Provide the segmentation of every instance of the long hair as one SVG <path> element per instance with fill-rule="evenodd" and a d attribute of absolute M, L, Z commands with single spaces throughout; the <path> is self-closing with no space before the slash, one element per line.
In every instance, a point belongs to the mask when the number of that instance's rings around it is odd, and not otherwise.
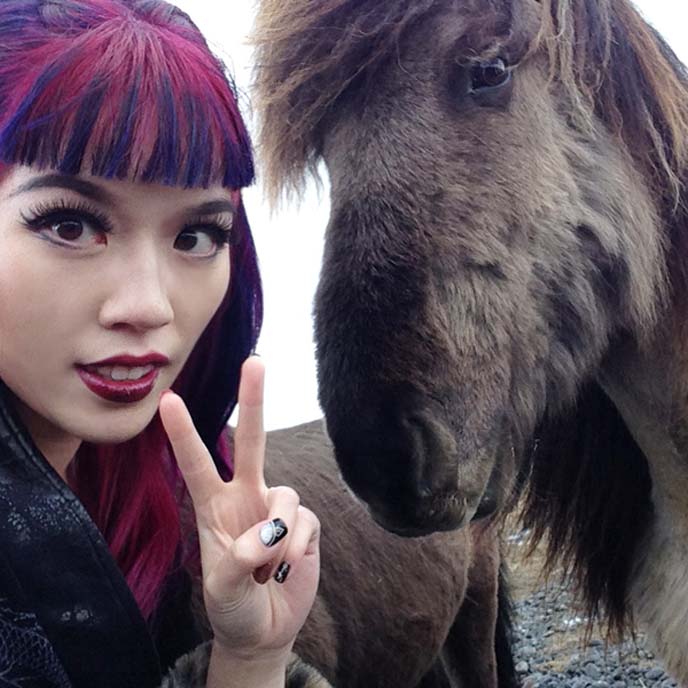
<path fill-rule="evenodd" d="M 0 5 L 0 165 L 22 164 L 52 168 L 68 174 L 87 173 L 111 179 L 122 179 L 193 188 L 219 184 L 236 191 L 254 181 L 252 147 L 237 105 L 237 96 L 222 63 L 212 54 L 200 32 L 183 12 L 161 0 L 4 0 Z M 126 443 L 114 446 L 82 444 L 69 471 L 73 487 L 105 537 L 145 617 L 150 618 L 156 608 L 166 577 L 183 555 L 179 508 L 180 478 L 158 415 L 142 433 Z M 230 286 L 220 306 L 197 343 L 173 387 L 185 400 L 199 433 L 225 477 L 231 475 L 230 456 L 221 433 L 237 399 L 240 365 L 255 347 L 262 320 L 262 297 L 255 249 L 245 213 L 241 204 L 234 223 L 237 241 L 230 252 Z"/>

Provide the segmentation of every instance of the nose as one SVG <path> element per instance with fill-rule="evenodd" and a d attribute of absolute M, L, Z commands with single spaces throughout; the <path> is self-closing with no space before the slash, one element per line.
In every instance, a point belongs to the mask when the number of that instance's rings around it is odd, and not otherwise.
<path fill-rule="evenodd" d="M 416 498 L 427 499 L 435 495 L 450 492 L 456 490 L 457 474 L 456 468 L 457 446 L 456 441 L 451 431 L 430 412 L 422 410 L 411 413 L 404 413 L 401 418 L 401 425 L 404 430 L 409 449 L 411 473 L 411 490 Z"/>
<path fill-rule="evenodd" d="M 357 494 L 368 503 L 381 501 L 409 506 L 456 493 L 458 478 L 458 449 L 452 430 L 429 409 L 416 408 L 375 416 L 371 414 L 357 422 L 340 414 L 327 416 L 328 431 L 333 441 L 344 477 Z"/>
<path fill-rule="evenodd" d="M 162 327 L 172 321 L 174 315 L 168 292 L 168 287 L 163 268 L 153 250 L 139 250 L 133 255 L 129 255 L 117 265 L 109 277 L 112 286 L 100 309 L 99 319 L 102 326 L 109 329 L 127 327 L 137 330 L 148 330 Z"/>

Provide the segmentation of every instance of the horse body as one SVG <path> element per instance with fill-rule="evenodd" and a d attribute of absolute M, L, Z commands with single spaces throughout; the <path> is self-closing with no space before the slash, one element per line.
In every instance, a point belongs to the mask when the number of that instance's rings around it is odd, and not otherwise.
<path fill-rule="evenodd" d="M 688 80 L 684 66 L 626 0 L 263 0 L 259 18 L 258 95 L 263 117 L 262 147 L 272 190 L 298 190 L 305 173 L 324 159 L 330 176 L 332 208 L 315 311 L 320 396 L 338 462 L 346 480 L 385 528 L 406 535 L 457 528 L 497 512 L 514 501 L 518 486 L 527 483 L 525 521 L 539 537 L 548 536 L 551 561 L 559 560 L 574 577 L 590 612 L 621 633 L 636 620 L 647 626 L 650 640 L 679 679 L 688 685 L 687 586 L 688 473 L 686 309 L 688 222 L 683 184 L 688 178 Z"/>
<path fill-rule="evenodd" d="M 336 688 L 516 688 L 511 659 L 495 633 L 508 634 L 508 620 L 497 620 L 500 558 L 498 537 L 494 529 L 479 523 L 467 530 L 410 540 L 392 535 L 376 525 L 362 505 L 354 500 L 340 477 L 322 422 L 317 422 L 268 433 L 266 477 L 270 484 L 287 484 L 297 489 L 303 503 L 317 513 L 322 523 L 321 551 L 322 569 L 318 595 L 313 609 L 296 642 L 295 651 L 303 660 L 316 667 Z"/>

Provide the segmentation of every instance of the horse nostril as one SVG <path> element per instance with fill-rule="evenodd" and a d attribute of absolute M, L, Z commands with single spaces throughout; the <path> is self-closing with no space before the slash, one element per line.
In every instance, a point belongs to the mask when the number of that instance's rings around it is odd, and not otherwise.
<path fill-rule="evenodd" d="M 456 489 L 456 472 L 453 468 L 456 463 L 457 447 L 455 438 L 447 427 L 425 410 L 402 416 L 401 423 L 407 433 L 411 466 L 409 487 L 419 499 L 428 499 L 435 495 L 450 492 Z"/>
<path fill-rule="evenodd" d="M 428 499 L 432 497 L 433 493 L 433 489 L 431 485 L 427 480 L 422 479 L 418 482 L 416 491 L 418 497 L 422 499 Z"/>

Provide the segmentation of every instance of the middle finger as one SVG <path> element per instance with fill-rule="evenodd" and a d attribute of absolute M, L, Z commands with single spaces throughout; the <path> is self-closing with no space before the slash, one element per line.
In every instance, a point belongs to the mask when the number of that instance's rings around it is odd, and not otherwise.
<path fill-rule="evenodd" d="M 234 434 L 234 478 L 248 485 L 265 487 L 264 470 L 266 441 L 263 420 L 264 366 L 258 357 L 251 357 L 242 365 L 239 393 L 239 417 L 236 430 Z"/>

